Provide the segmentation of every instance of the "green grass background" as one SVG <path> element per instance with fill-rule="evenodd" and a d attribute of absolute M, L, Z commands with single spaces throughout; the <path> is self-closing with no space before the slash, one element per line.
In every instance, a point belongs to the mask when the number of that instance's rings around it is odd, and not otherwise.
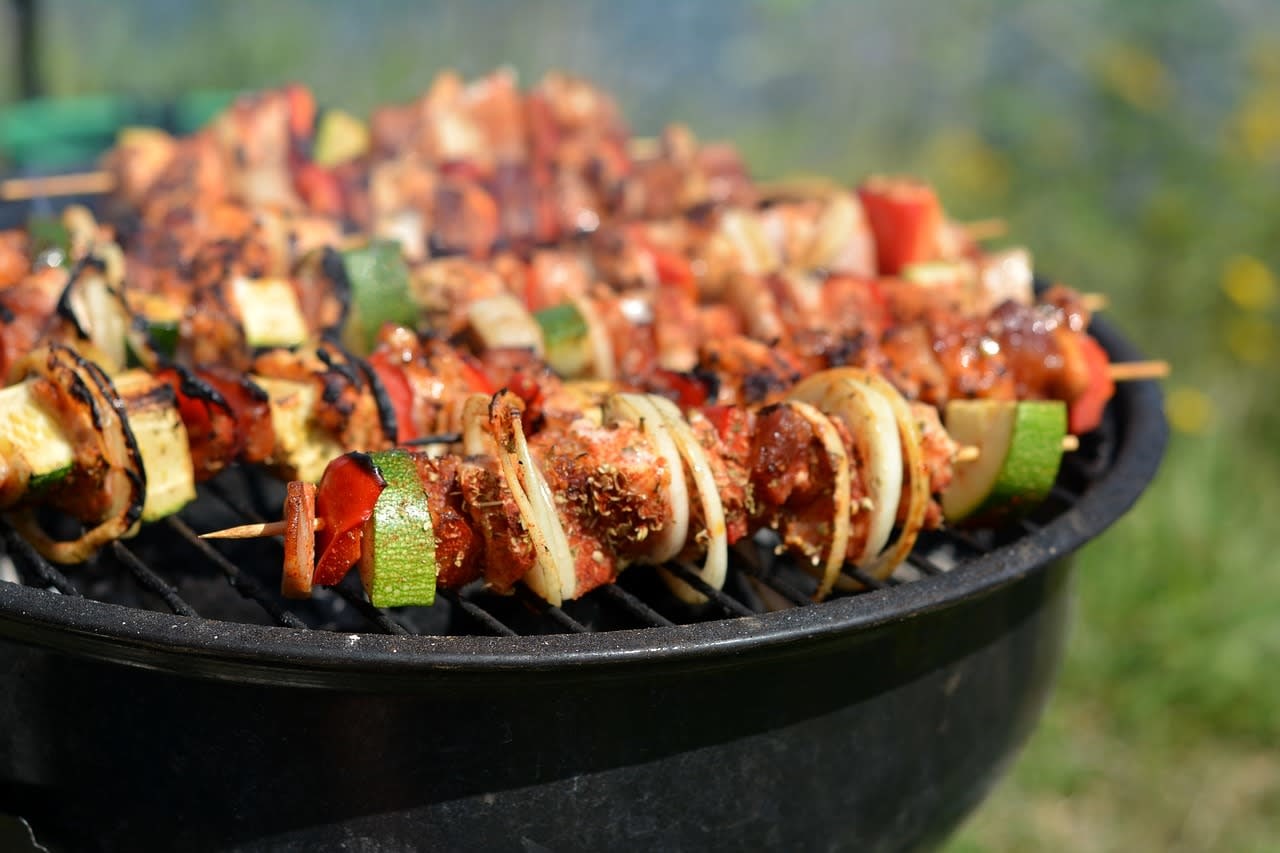
<path fill-rule="evenodd" d="M 703 136 L 733 138 L 761 175 L 823 171 L 851 181 L 871 170 L 915 172 L 932 178 L 958 217 L 1004 216 L 1015 239 L 1033 246 L 1040 269 L 1080 288 L 1110 295 L 1110 315 L 1146 352 L 1172 362 L 1167 408 L 1175 434 L 1155 487 L 1127 517 L 1079 556 L 1077 617 L 1062 678 L 1044 719 L 1007 777 L 949 847 L 952 851 L 1280 850 L 1280 535 L 1280 407 L 1277 403 L 1277 271 L 1280 259 L 1280 4 L 1267 0 L 1006 3 L 995 0 L 832 2 L 477 2 L 456 4 L 276 2 L 90 4 L 59 0 L 45 4 L 42 75 L 52 95 L 115 93 L 162 100 L 195 89 L 245 89 L 297 78 L 314 86 L 322 102 L 356 109 L 416 95 L 443 66 L 473 74 L 510 63 L 529 81 L 553 66 L 587 74 L 616 93 L 638 133 L 654 133 L 666 117 L 687 121 Z M 0 67 L 0 102 L 16 97 L 14 74 Z M 13 31 L 0 11 L 0 34 Z"/>

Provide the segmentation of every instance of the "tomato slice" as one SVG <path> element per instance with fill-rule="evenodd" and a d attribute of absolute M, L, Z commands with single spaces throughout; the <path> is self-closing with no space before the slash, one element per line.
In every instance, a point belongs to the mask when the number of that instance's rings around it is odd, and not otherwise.
<path fill-rule="evenodd" d="M 339 583 L 361 556 L 363 526 L 372 513 L 379 494 L 385 486 L 385 482 L 367 455 L 360 453 L 348 453 L 330 462 L 322 476 L 316 495 L 316 515 L 319 527 L 316 543 L 319 554 L 313 584 L 330 585 Z"/>
<path fill-rule="evenodd" d="M 1089 335 L 1080 335 L 1076 340 L 1087 366 L 1090 379 L 1085 391 L 1069 403 L 1069 429 L 1072 434 L 1081 435 L 1092 431 L 1100 425 L 1106 405 L 1115 392 L 1115 385 L 1110 376 L 1108 355 L 1099 343 Z"/>
<path fill-rule="evenodd" d="M 858 188 L 857 192 L 863 206 L 875 243 L 879 272 L 884 275 L 897 275 L 907 265 L 935 260 L 937 251 L 937 238 L 943 224 L 942 207 L 932 187 L 920 181 L 909 178 L 875 176 Z"/>

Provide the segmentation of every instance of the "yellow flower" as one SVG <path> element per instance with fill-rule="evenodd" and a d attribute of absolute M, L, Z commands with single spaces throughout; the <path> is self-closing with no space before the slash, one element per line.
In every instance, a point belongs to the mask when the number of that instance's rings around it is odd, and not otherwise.
<path fill-rule="evenodd" d="M 930 144 L 929 160 L 937 165 L 937 173 L 961 194 L 995 196 L 1003 195 L 1008 188 L 1010 178 L 1008 164 L 1001 153 L 986 143 L 978 134 L 967 128 L 950 128 L 937 133 Z"/>
<path fill-rule="evenodd" d="M 1230 122 L 1235 137 L 1245 156 L 1255 162 L 1265 161 L 1280 151 L 1280 101 L 1274 91 L 1254 92 L 1245 99 Z"/>
<path fill-rule="evenodd" d="M 1169 71 L 1159 58 L 1141 46 L 1130 44 L 1117 43 L 1106 48 L 1095 64 L 1096 71 L 1104 87 L 1137 109 L 1149 112 L 1153 112 L 1167 105 L 1172 99 L 1174 87 Z"/>
<path fill-rule="evenodd" d="M 1249 255 L 1238 255 L 1229 259 L 1224 268 L 1220 284 L 1223 291 L 1237 306 L 1248 311 L 1261 312 L 1266 310 L 1274 303 L 1276 296 L 1276 282 L 1275 275 L 1261 260 Z"/>
<path fill-rule="evenodd" d="M 1241 315 L 1230 319 L 1227 324 L 1226 337 L 1227 346 L 1236 358 L 1244 363 L 1261 364 L 1270 360 L 1274 349 L 1275 336 L 1272 324 L 1262 317 L 1254 315 Z"/>
<path fill-rule="evenodd" d="M 1166 413 L 1171 426 L 1177 431 L 1189 434 L 1200 434 L 1206 431 L 1212 420 L 1213 409 L 1211 401 L 1207 395 L 1198 389 L 1188 386 L 1182 386 L 1171 389 L 1166 398 Z"/>

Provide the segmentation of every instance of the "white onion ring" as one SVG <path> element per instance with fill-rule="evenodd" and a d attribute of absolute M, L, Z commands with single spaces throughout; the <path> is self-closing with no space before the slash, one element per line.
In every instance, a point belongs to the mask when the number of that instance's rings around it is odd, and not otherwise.
<path fill-rule="evenodd" d="M 810 423 L 823 446 L 833 471 L 833 519 L 832 534 L 820 583 L 813 597 L 815 601 L 821 601 L 829 595 L 835 584 L 844 562 L 851 533 L 851 482 L 850 461 L 838 431 L 829 418 L 813 406 L 800 400 L 790 400 L 785 404 Z"/>
<path fill-rule="evenodd" d="M 654 564 L 661 564 L 673 559 L 683 550 L 687 541 L 690 519 L 688 486 L 684 478 L 682 456 L 667 420 L 646 395 L 633 393 L 617 393 L 605 399 L 604 412 L 606 421 L 615 420 L 634 424 L 649 438 L 669 469 L 668 496 L 672 511 L 671 521 L 649 537 L 650 549 L 645 561 Z"/>
<path fill-rule="evenodd" d="M 697 488 L 702 508 L 707 539 L 705 560 L 701 569 L 695 572 L 707 585 L 716 590 L 723 588 L 727 573 L 728 561 L 727 525 L 723 506 L 708 457 L 697 436 L 676 405 L 664 397 L 650 394 L 649 399 L 666 423 L 674 439 L 678 450 Z M 662 575 L 676 596 L 689 604 L 703 604 L 708 598 L 683 580 L 664 570 Z"/>
<path fill-rule="evenodd" d="M 521 407 L 513 404 L 514 395 L 501 392 L 494 397 L 490 407 L 490 421 L 499 449 L 497 459 L 535 549 L 535 566 L 523 579 L 526 585 L 550 605 L 557 606 L 576 595 L 576 565 L 566 532 L 555 508 L 554 497 L 530 452 L 520 419 Z"/>
<path fill-rule="evenodd" d="M 10 519 L 15 529 L 47 559 L 60 564 L 81 564 L 103 546 L 128 534 L 137 524 L 145 500 L 146 478 L 138 448 L 125 416 L 125 406 L 107 377 L 98 368 L 64 345 L 52 344 L 27 356 L 16 368 L 19 378 L 32 373 L 45 379 L 58 398 L 59 415 L 65 419 L 67 411 L 78 414 L 86 423 L 68 424 L 67 432 L 76 448 L 76 467 L 89 470 L 98 460 L 107 467 L 100 486 L 109 499 L 107 506 L 97 518 L 80 520 L 93 526 L 73 540 L 55 540 L 38 524 L 33 507 L 23 507 L 12 513 Z M 96 436 L 95 446 L 90 447 L 80 434 Z"/>
<path fill-rule="evenodd" d="M 591 361 L 593 378 L 605 381 L 613 381 L 616 377 L 616 361 L 611 340 L 591 300 L 576 296 L 572 301 L 573 306 L 577 309 L 587 328 L 588 338 L 592 356 Z"/>
<path fill-rule="evenodd" d="M 802 397 L 824 395 L 837 383 L 850 381 L 865 384 L 887 403 L 893 415 L 899 437 L 902 456 L 902 470 L 909 490 L 907 512 L 898 538 L 890 549 L 873 555 L 869 564 L 860 558 L 858 567 L 879 580 L 888 577 L 909 555 L 922 528 L 929 501 L 929 475 L 923 459 L 922 438 L 906 401 L 896 389 L 879 375 L 860 368 L 842 367 L 821 372 L 805 379 L 793 389 L 793 395 Z M 895 516 L 901 497 L 889 509 Z"/>

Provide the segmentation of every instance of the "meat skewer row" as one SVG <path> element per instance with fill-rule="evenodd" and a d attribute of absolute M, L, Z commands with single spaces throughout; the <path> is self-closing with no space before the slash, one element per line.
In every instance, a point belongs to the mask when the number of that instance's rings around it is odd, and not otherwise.
<path fill-rule="evenodd" d="M 122 263 L 109 229 L 100 229 L 83 208 L 69 209 L 62 220 L 76 220 L 77 243 L 90 243 L 95 257 L 112 259 L 106 282 L 126 304 L 123 312 L 140 316 L 154 333 L 171 343 L 180 336 L 186 360 L 195 363 L 221 361 L 243 368 L 250 348 L 300 344 L 312 333 L 345 324 L 348 343 L 358 350 L 366 349 L 382 322 L 426 323 L 448 335 L 466 320 L 466 306 L 488 295 L 515 292 L 532 309 L 544 308 L 588 294 L 596 280 L 628 291 L 628 301 L 641 311 L 670 313 L 677 322 L 698 311 L 692 263 L 642 237 L 625 242 L 609 237 L 596 242 L 588 254 L 560 249 L 537 251 L 526 261 L 511 255 L 483 263 L 460 258 L 431 261 L 410 272 L 388 243 L 333 250 L 342 238 L 337 228 L 286 226 L 265 213 L 255 218 L 242 208 L 223 208 L 211 218 L 214 234 L 177 241 L 197 244 L 172 258 L 165 247 L 185 231 L 180 221 L 146 233 L 162 242 L 157 258 L 146 243 L 133 246 Z M 824 322 L 819 282 L 763 281 L 752 275 L 731 289 L 733 323 L 768 341 L 795 324 Z M 45 326 L 56 302 L 50 276 L 30 275 L 0 296 L 10 320 L 4 334 L 7 362 L 12 365 L 26 340 Z M 667 335 L 661 358 L 668 369 L 688 369 L 692 350 L 672 343 L 691 331 L 684 328 Z M 24 235 L 17 231 L 0 251 L 0 266 L 20 271 Z M 873 298 L 893 306 L 903 302 L 901 293 L 922 287 L 901 284 Z M 908 305 L 930 302 L 940 291 L 931 286 L 928 294 L 904 297 Z M 44 228 L 60 228 L 68 245 L 72 237 L 63 223 L 38 222 Z M 302 265 L 295 268 L 284 255 L 306 251 Z M 36 252 L 31 252 L 32 273 L 46 271 Z M 727 311 L 708 307 L 705 311 L 723 322 Z M 120 309 L 108 321 L 123 322 Z M 652 294 L 636 294 L 637 284 Z M 861 285 L 876 290 L 875 281 Z"/>
<path fill-rule="evenodd" d="M 284 535 L 286 552 L 281 591 L 288 597 L 309 597 L 314 586 L 338 583 L 355 563 L 371 600 L 377 606 L 431 605 L 436 587 L 456 588 L 479 579 L 501 593 L 520 581 L 553 605 L 612 581 L 627 565 L 701 562 L 697 577 L 716 590 L 724 583 L 729 545 L 763 528 L 777 531 L 780 550 L 794 555 L 818 577 L 817 600 L 854 581 L 839 572 L 849 562 L 882 579 L 908 556 L 921 529 L 939 526 L 940 517 L 929 512 L 931 494 L 949 489 L 951 445 L 940 429 L 921 428 L 918 413 L 885 381 L 865 371 L 844 369 L 817 374 L 800 384 L 791 398 L 763 408 L 719 407 L 681 412 L 665 397 L 628 393 L 606 394 L 596 416 L 580 417 L 526 437 L 522 424 L 523 401 L 508 392 L 469 399 L 466 455 L 433 456 L 402 450 L 340 456 L 328 466 L 319 484 L 289 483 L 283 521 L 206 534 L 206 538 Z M 663 576 L 679 598 L 696 605 L 706 597 L 668 572 Z M 1054 407 L 1065 424 L 1061 404 L 1035 404 Z"/>
<path fill-rule="evenodd" d="M 730 544 L 766 526 L 779 531 L 781 546 L 813 567 L 820 579 L 817 597 L 828 595 L 845 560 L 855 561 L 880 578 L 907 556 L 925 519 L 931 484 L 922 438 L 904 399 L 872 374 L 849 372 L 816 377 L 799 391 L 800 397 L 765 408 L 681 412 L 664 397 L 626 393 L 605 396 L 598 419 L 584 416 L 526 437 L 522 422 L 523 402 L 509 391 L 468 401 L 467 455 L 438 457 L 401 450 L 341 456 L 328 467 L 311 503 L 302 484 L 289 485 L 285 594 L 308 595 L 313 584 L 335 584 L 358 561 L 373 602 L 381 606 L 430 603 L 436 583 L 449 588 L 481 578 L 501 592 L 520 580 L 553 605 L 587 593 L 633 563 L 699 562 L 698 575 L 715 589 L 723 583 Z M 396 544 L 411 528 L 430 528 L 432 546 Z M 412 503 L 426 509 L 404 522 L 402 513 L 380 512 L 388 493 L 401 509 Z M 673 590 L 688 601 L 703 600 L 698 592 L 673 578 Z M 404 466 L 411 459 L 413 477 L 385 473 Z M 889 542 L 897 516 L 901 515 L 899 537 Z"/>
<path fill-rule="evenodd" d="M 599 291 L 599 298 L 585 298 L 530 314 L 516 301 L 501 294 L 476 301 L 466 308 L 471 340 L 485 348 L 524 346 L 547 355 L 562 374 L 611 378 L 620 374 L 644 383 L 663 362 L 660 351 L 672 341 L 710 340 L 710 344 L 680 363 L 722 374 L 727 369 L 742 380 L 742 391 L 722 395 L 723 401 L 761 402 L 760 390 L 788 385 L 801 374 L 850 360 L 881 370 L 911 396 L 942 406 L 950 396 L 1056 397 L 1073 403 L 1073 431 L 1091 430 L 1109 396 L 1105 355 L 1082 330 L 1089 316 L 1071 291 L 1055 290 L 1045 304 L 1029 308 L 1006 303 L 985 323 L 955 319 L 944 311 L 930 310 L 928 322 L 895 326 L 877 341 L 865 332 L 884 322 L 877 314 L 882 289 L 877 283 L 830 279 L 826 283 L 849 310 L 839 312 L 851 321 L 846 330 L 835 324 L 828 333 L 800 331 L 790 346 L 764 348 L 739 340 L 722 311 L 691 318 L 689 311 L 662 312 L 668 300 L 647 301 L 634 294 L 619 296 Z M 69 284 L 57 305 L 72 330 L 89 336 L 98 361 L 113 370 L 122 365 L 126 348 L 151 367 L 158 362 L 144 343 L 126 347 L 126 332 L 135 327 L 117 296 L 115 306 L 103 272 L 94 268 L 88 281 L 73 280 L 77 294 Z M 266 328 L 280 328 L 281 306 L 294 292 L 286 287 L 241 295 L 245 315 Z M 403 285 L 403 267 L 392 254 L 362 252 L 347 261 L 388 290 Z M 181 339 L 216 337 L 225 325 L 198 311 L 205 335 L 195 335 L 194 327 L 181 328 Z M 34 324 L 10 311 L 15 329 L 28 329 Z M 172 343 L 180 330 L 167 329 Z"/>

